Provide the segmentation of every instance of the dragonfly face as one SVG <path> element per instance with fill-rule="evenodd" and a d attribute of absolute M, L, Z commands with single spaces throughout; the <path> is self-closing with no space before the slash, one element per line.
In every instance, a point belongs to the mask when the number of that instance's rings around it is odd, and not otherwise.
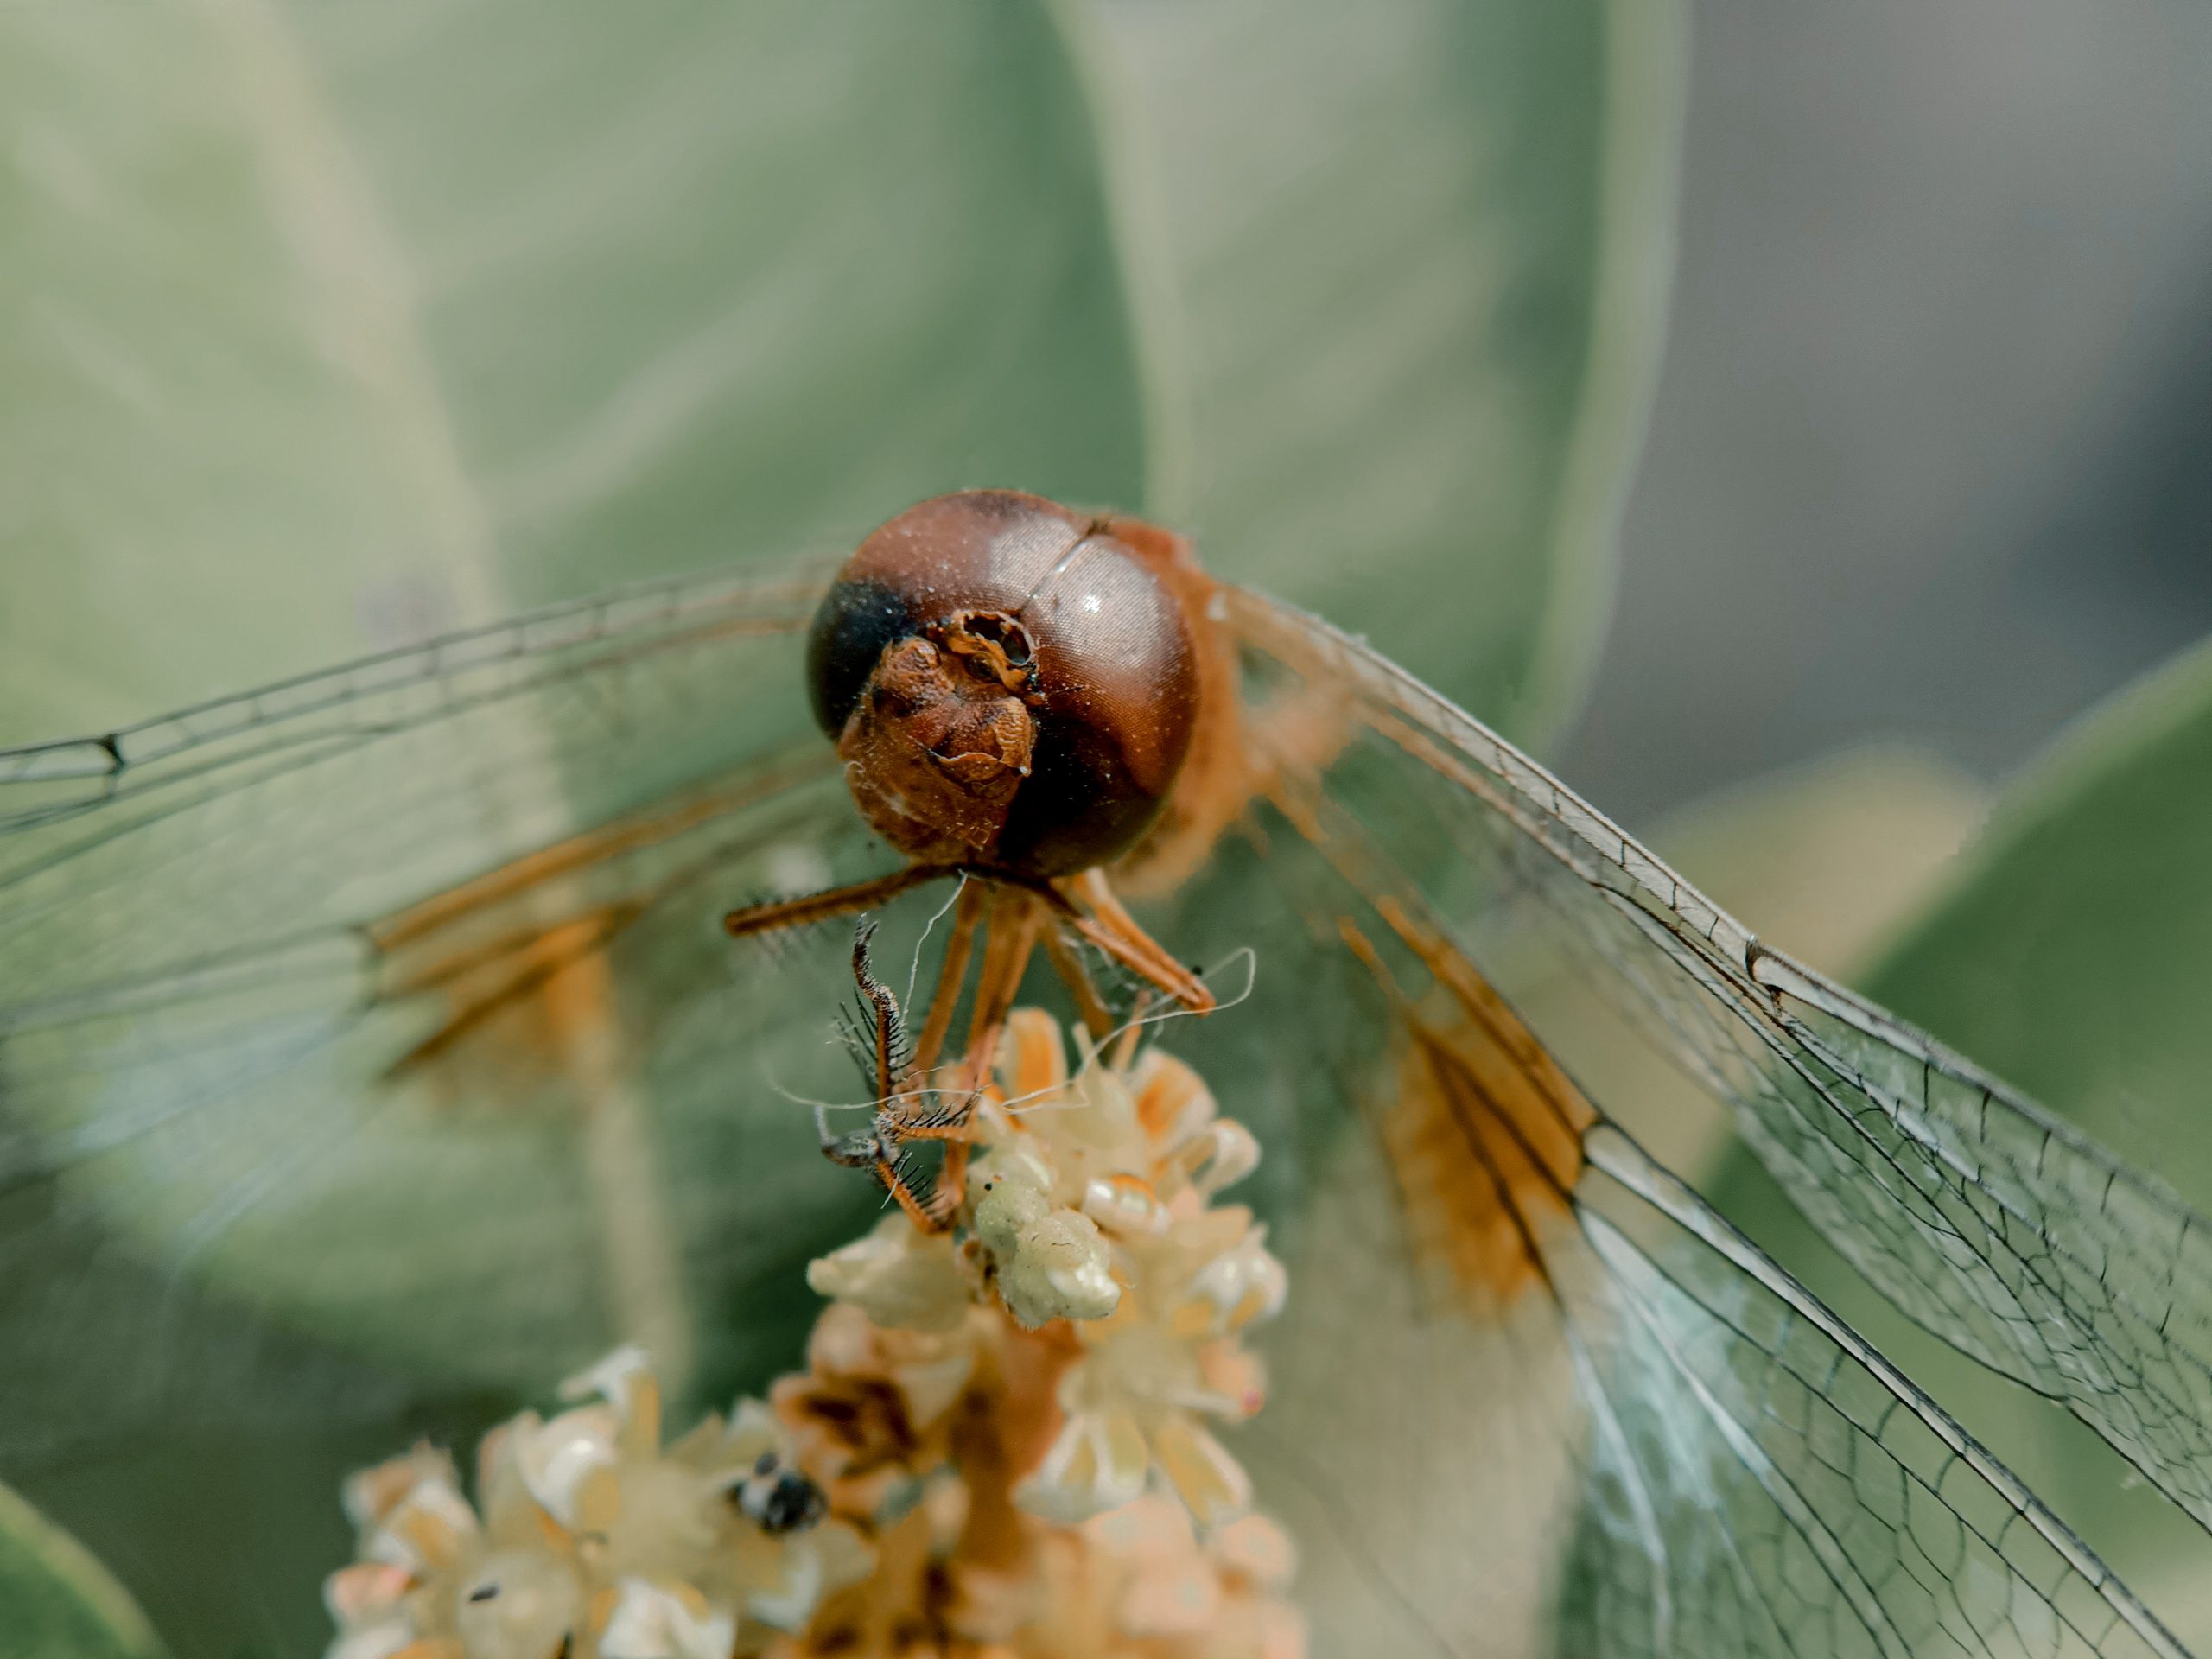
<path fill-rule="evenodd" d="M 868 537 L 826 594 L 809 638 L 809 684 L 817 717 L 836 741 L 859 805 L 887 842 L 918 861 L 979 862 L 1040 878 L 1093 869 L 1128 852 L 1156 817 L 1184 766 L 1196 723 L 1222 712 L 1201 708 L 1198 652 L 1222 650 L 1206 618 L 1184 603 L 1203 583 L 1178 543 L 1147 529 L 1124 542 L 1111 520 L 1091 518 L 1034 496 L 987 490 L 936 499 L 902 513 Z"/>
<path fill-rule="evenodd" d="M 1234 788 L 1236 707 L 1226 645 L 1211 613 L 1215 591 L 1179 539 L 1130 518 L 1090 519 L 1035 496 L 987 490 L 936 498 L 894 518 L 870 536 L 832 584 L 813 620 L 807 661 L 816 717 L 835 738 L 855 802 L 872 827 L 911 861 L 905 870 L 828 893 L 747 906 L 724 918 L 738 938 L 817 923 L 866 908 L 938 876 L 966 874 L 996 890 L 993 933 L 1003 944 L 979 998 L 978 1033 L 1003 1019 L 1039 934 L 1080 938 L 1195 1013 L 1212 1007 L 1211 993 L 1137 926 L 1108 887 L 1102 868 L 1116 858 L 1146 859 L 1145 836 L 1175 800 L 1166 844 L 1213 833 Z M 978 892 L 955 919 L 947 983 L 956 990 L 981 918 Z M 921 1069 L 933 1065 L 945 1030 L 933 1020 L 918 1045 Z"/>
<path fill-rule="evenodd" d="M 1260 966 L 1247 1001 L 1164 1036 L 1265 1149 L 1248 1191 L 1290 1287 L 1265 1341 L 1268 1403 L 1236 1448 L 1300 1548 L 1298 1592 L 1317 1653 L 2174 1653 L 2169 1636 L 2050 1513 L 1892 1368 L 1645 1155 L 1569 1073 L 1577 1033 L 1539 1013 L 1535 981 L 1563 962 L 1715 1097 L 1826 1235 L 1906 1313 L 2088 1424 L 2192 1516 L 2212 1524 L 2212 1250 L 2203 1223 L 1961 1060 L 1757 942 L 1524 755 L 1327 625 L 1230 588 L 1200 606 L 1224 649 L 1191 657 L 1200 717 L 1159 817 L 1103 868 L 986 863 L 941 920 L 921 862 L 874 840 L 808 715 L 804 656 L 824 577 L 777 582 L 699 579 L 568 607 L 95 739 L 0 753 L 0 1470 L 129 1573 L 180 1654 L 234 1647 L 175 1584 L 219 1582 L 238 1541 L 100 1502 L 103 1448 L 143 1469 L 253 1437 L 335 1449 L 256 1465 L 255 1503 L 320 1516 L 367 1421 L 459 1434 L 435 1402 L 454 1385 L 528 1397 L 620 1338 L 645 1340 L 695 1395 L 715 1401 L 789 1364 L 813 1307 L 794 1290 L 801 1263 L 866 1224 L 866 1184 L 824 1162 L 793 1093 L 836 1089 L 821 1013 L 849 972 L 844 939 L 798 935 L 781 956 L 731 941 L 717 920 L 800 867 L 881 912 L 877 973 L 898 983 L 965 950 L 987 1000 L 1065 998 L 1020 946 L 1071 931 L 1146 983 L 1249 947 Z M 1045 641 L 1016 604 L 964 596 L 919 635 L 1024 706 Z M 1147 887 L 1164 895 L 1139 930 L 1107 901 Z"/>

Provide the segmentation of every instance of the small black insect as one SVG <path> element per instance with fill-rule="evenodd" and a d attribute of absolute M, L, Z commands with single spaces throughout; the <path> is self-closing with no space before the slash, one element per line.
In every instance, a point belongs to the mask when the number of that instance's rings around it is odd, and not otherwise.
<path fill-rule="evenodd" d="M 764 1452 L 751 1474 L 731 1491 L 731 1500 L 740 1511 L 772 1536 L 805 1530 L 820 1522 L 827 1513 L 827 1500 L 821 1489 L 798 1469 L 784 1465 L 773 1452 Z"/>

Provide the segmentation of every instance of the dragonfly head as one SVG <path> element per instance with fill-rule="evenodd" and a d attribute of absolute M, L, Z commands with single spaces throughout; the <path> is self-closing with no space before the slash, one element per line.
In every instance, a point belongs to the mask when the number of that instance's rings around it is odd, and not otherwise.
<path fill-rule="evenodd" d="M 1068 874 L 1109 862 L 1133 847 L 1159 814 L 1190 750 L 1201 711 L 1192 626 L 1158 549 L 1116 533 L 1121 522 L 1093 518 L 1031 494 L 979 490 L 932 499 L 891 519 L 864 540 L 824 600 L 810 640 L 810 678 L 817 719 L 838 746 L 855 799 L 874 829 L 918 861 L 984 863 L 1042 877 Z"/>

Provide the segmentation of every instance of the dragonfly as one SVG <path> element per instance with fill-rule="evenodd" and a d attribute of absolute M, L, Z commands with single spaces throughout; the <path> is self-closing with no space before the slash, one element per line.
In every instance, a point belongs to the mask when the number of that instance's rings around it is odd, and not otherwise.
<path fill-rule="evenodd" d="M 1025 893 L 1046 957 L 1088 951 L 1165 1011 L 1218 998 L 1209 969 L 1242 953 L 1255 965 L 1237 1004 L 1160 1026 L 1266 1154 L 1249 1185 L 1293 1291 L 1263 1344 L 1272 1373 L 1238 1452 L 1301 1554 L 1299 1594 L 1318 1653 L 2177 1655 L 2175 1638 L 2034 1495 L 1932 1400 L 1649 1154 L 1576 1077 L 1573 1034 L 1533 993 L 1564 965 L 1732 1116 L 1745 1142 L 1838 1250 L 1902 1312 L 2099 1433 L 2175 1506 L 2212 1527 L 2212 1254 L 2204 1222 L 2025 1098 L 1830 980 L 1764 944 L 1523 753 L 1354 639 L 1263 594 L 1194 578 L 1187 602 L 1219 651 L 1205 671 L 1234 700 L 1216 729 L 1218 783 L 1154 849 L 1149 867 L 1103 864 L 1120 897 L 963 855 L 887 846 L 807 707 L 812 626 L 836 571 L 808 563 L 620 589 L 90 738 L 0 751 L 0 1315 L 15 1334 L 0 1472 L 36 1497 L 118 1441 L 390 1409 L 395 1389 L 531 1393 L 616 1340 L 648 1344 L 703 1397 L 788 1364 L 808 1317 L 791 1287 L 812 1254 L 850 1235 L 882 1194 L 821 1157 L 804 1091 L 823 1082 L 823 1007 L 838 984 L 851 934 L 732 940 L 723 923 L 817 892 L 861 893 L 885 930 L 876 958 L 888 979 L 945 973 L 999 895 Z M 380 1379 L 329 1385 L 285 1355 L 372 1354 Z M 158 1580 L 175 1528 L 130 1537 L 139 1570 Z M 1036 962 L 1021 994 L 1056 995 L 1052 961 Z"/>

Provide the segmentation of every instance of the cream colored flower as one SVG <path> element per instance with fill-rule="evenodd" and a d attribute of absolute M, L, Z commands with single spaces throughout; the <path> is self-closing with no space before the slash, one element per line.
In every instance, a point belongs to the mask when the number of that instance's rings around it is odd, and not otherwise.
<path fill-rule="evenodd" d="M 730 1611 L 712 1607 L 696 1589 L 686 1585 L 667 1585 L 627 1577 L 616 1584 L 614 1600 L 597 1637 L 600 1659 L 727 1659 L 735 1645 L 735 1618 Z"/>
<path fill-rule="evenodd" d="M 660 1444 L 658 1388 L 643 1353 L 622 1349 L 561 1387 L 564 1397 L 585 1402 L 548 1420 L 527 1412 L 492 1431 L 479 1450 L 478 1506 L 467 1502 L 446 1455 L 423 1447 L 349 1480 L 344 1500 L 360 1532 L 359 1561 L 330 1577 L 325 1598 L 340 1631 L 329 1653 L 338 1659 L 547 1659 L 563 1651 L 594 1651 L 602 1659 L 721 1659 L 766 1651 L 779 1630 L 803 1626 L 823 1595 L 868 1572 L 868 1548 L 849 1524 L 824 1520 L 820 1496 L 795 1469 L 791 1440 L 763 1403 L 742 1402 L 728 1425 L 712 1416 L 672 1445 Z"/>
<path fill-rule="evenodd" d="M 1240 1332 L 1280 1312 L 1288 1288 L 1286 1271 L 1265 1247 L 1265 1231 L 1242 1206 L 1211 1207 L 1214 1195 L 1257 1166 L 1257 1145 L 1242 1127 L 1220 1118 L 1211 1096 L 1188 1067 L 1154 1050 L 1125 1073 L 1103 1063 L 1078 1034 L 1081 1065 L 1069 1074 L 1054 1021 L 1029 1009 L 1009 1022 L 1003 1114 L 987 1121 L 996 1139 L 970 1168 L 968 1213 L 1009 1313 L 1027 1326 L 1069 1317 L 1084 1355 L 1058 1386 L 1065 1425 L 1015 1497 L 1033 1514 L 1071 1524 L 1134 1501 L 1157 1475 L 1208 1528 L 1231 1521 L 1249 1505 L 1249 1481 L 1200 1419 L 1241 1420 L 1257 1410 L 1265 1393 L 1258 1364 L 1236 1342 Z"/>
<path fill-rule="evenodd" d="M 972 1300 L 969 1287 L 957 1264 L 950 1235 L 924 1236 L 899 1212 L 887 1215 L 868 1234 L 809 1264 L 806 1282 L 820 1295 L 854 1305 L 877 1325 L 933 1332 L 950 1332 L 963 1323 Z"/>
<path fill-rule="evenodd" d="M 1249 1210 L 1216 1198 L 1257 1165 L 1257 1142 L 1219 1112 L 1195 1072 L 1158 1051 L 1109 1059 L 1077 1033 L 1073 1069 L 1058 1024 L 1028 1009 L 1008 1021 L 997 1077 L 977 1111 L 967 1179 L 950 1232 L 925 1235 L 898 1212 L 808 1267 L 808 1284 L 831 1300 L 810 1335 L 804 1370 L 664 1444 L 659 1389 L 643 1352 L 622 1348 L 561 1386 L 564 1410 L 522 1414 L 485 1437 L 471 1503 L 447 1454 L 422 1446 L 350 1480 L 344 1501 L 359 1534 L 358 1560 L 327 1581 L 335 1659 L 862 1659 L 961 1651 L 1007 1659 L 1301 1659 L 1304 1626 L 1286 1598 L 1294 1565 L 1288 1539 L 1250 1509 L 1250 1482 L 1213 1430 L 1261 1409 L 1267 1382 L 1245 1333 L 1282 1307 L 1287 1276 Z"/>
<path fill-rule="evenodd" d="M 1033 1329 L 1059 1319 L 1097 1319 L 1113 1313 L 1122 1291 L 1113 1273 L 1109 1245 L 1096 1222 L 1079 1210 L 1056 1204 L 1054 1168 L 1030 1148 L 1011 1141 L 992 1150 L 972 1166 L 968 1187 L 973 1235 L 995 1264 L 997 1288 L 1009 1313 L 1023 1325 Z"/>
<path fill-rule="evenodd" d="M 1186 1511 L 1172 1498 L 1150 1495 L 1058 1535 L 1070 1543 L 1046 1554 L 1042 1566 L 1050 1586 L 1046 1613 L 1008 1649 L 1032 1659 L 1303 1659 L 1304 1622 L 1283 1598 L 1294 1567 L 1288 1541 L 1273 1523 L 1252 1516 L 1199 1541 Z"/>

